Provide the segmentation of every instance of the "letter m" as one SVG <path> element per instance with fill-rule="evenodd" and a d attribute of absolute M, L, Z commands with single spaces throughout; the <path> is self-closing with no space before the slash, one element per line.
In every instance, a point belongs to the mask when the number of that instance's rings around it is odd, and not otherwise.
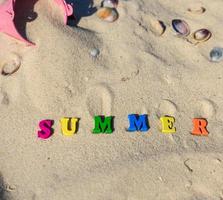
<path fill-rule="evenodd" d="M 128 129 L 129 132 L 133 132 L 138 131 L 145 132 L 149 130 L 148 117 L 147 115 L 141 115 L 131 114 L 129 115 L 128 116 L 128 117 L 130 125 Z"/>
<path fill-rule="evenodd" d="M 111 134 L 113 131 L 113 117 L 111 116 L 107 117 L 101 116 L 95 116 L 94 118 L 95 124 L 95 128 L 93 129 L 93 133 L 96 134 L 104 133 Z"/>

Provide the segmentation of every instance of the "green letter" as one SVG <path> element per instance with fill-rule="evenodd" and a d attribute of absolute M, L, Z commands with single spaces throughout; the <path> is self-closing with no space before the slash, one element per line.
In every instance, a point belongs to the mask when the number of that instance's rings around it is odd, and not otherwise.
<path fill-rule="evenodd" d="M 96 134 L 104 133 L 111 134 L 113 131 L 113 117 L 111 116 L 107 117 L 101 116 L 96 116 L 94 117 L 95 123 L 95 128 L 93 129 L 93 133 Z"/>

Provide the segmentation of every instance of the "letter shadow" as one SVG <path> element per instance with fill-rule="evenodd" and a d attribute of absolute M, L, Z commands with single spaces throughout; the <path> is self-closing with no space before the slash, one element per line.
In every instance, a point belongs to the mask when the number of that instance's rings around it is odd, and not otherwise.
<path fill-rule="evenodd" d="M 53 127 L 55 123 L 55 121 L 54 120 L 50 120 L 52 124 L 51 130 L 52 134 L 53 135 L 55 131 L 55 129 Z"/>

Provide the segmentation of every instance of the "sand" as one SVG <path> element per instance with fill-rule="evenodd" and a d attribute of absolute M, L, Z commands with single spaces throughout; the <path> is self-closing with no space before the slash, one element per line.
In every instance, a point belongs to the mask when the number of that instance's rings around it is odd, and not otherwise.
<path fill-rule="evenodd" d="M 188 7 L 196 3 L 192 0 L 138 0 L 120 1 L 118 11 L 120 15 L 119 20 L 114 23 L 103 22 L 94 14 L 81 18 L 77 28 L 63 25 L 62 12 L 49 0 L 30 1 L 22 0 L 17 9 L 16 21 L 36 47 L 28 47 L 14 39 L 0 33 L 0 67 L 12 63 L 21 65 L 18 71 L 10 76 L 0 76 L 1 126 L 0 153 L 1 199 L 30 200 L 83 200 L 87 199 L 102 200 L 146 200 L 151 199 L 186 200 L 223 199 L 223 134 L 223 90 L 222 63 L 210 63 L 209 52 L 215 46 L 223 46 L 221 29 L 223 14 L 222 10 L 223 4 L 221 0 L 210 1 L 202 0 L 198 1 L 207 11 L 200 15 L 187 12 Z M 171 29 L 171 21 L 174 17 L 186 20 L 190 26 L 192 32 L 201 28 L 207 28 L 212 31 L 213 37 L 205 43 L 194 45 L 176 36 Z M 111 135 L 92 135 L 93 115 L 115 115 L 115 132 Z M 132 113 L 147 113 L 149 117 L 150 129 L 148 133 L 127 133 L 128 123 L 127 115 Z M 63 117 L 80 117 L 80 125 L 78 133 L 72 137 L 64 137 L 61 133 L 59 120 Z M 48 140 L 44 141 L 37 139 L 38 124 L 41 119 L 55 119 L 55 134 Z M 210 133 L 208 137 L 196 137 L 191 135 L 192 121 L 196 117 L 203 117 L 209 121 L 208 129 Z M 161 134 L 159 129 L 160 123 L 159 118 L 163 115 L 173 115 L 176 119 L 177 133 L 172 135 Z M 162 20 L 168 28 L 162 36 L 154 35 L 149 24 L 151 19 Z M 35 20 L 23 24 L 27 8 L 33 8 L 37 15 Z M 97 59 L 91 56 L 90 51 L 96 47 L 101 51 Z M 94 1 L 95 6 L 100 5 L 100 1 Z"/>

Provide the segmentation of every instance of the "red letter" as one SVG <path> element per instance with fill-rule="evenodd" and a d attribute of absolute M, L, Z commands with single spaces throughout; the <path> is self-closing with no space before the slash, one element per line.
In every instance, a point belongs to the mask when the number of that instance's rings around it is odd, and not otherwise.
<path fill-rule="evenodd" d="M 53 120 L 42 120 L 41 122 L 40 120 L 39 126 L 41 130 L 39 131 L 38 132 L 38 138 L 44 139 L 48 139 L 53 133 L 53 129 L 52 128 L 53 124 Z"/>
<path fill-rule="evenodd" d="M 206 127 L 207 127 L 208 123 L 206 119 L 196 118 L 194 119 L 193 120 L 194 128 L 192 132 L 192 135 L 203 136 L 208 136 L 209 133 Z"/>

